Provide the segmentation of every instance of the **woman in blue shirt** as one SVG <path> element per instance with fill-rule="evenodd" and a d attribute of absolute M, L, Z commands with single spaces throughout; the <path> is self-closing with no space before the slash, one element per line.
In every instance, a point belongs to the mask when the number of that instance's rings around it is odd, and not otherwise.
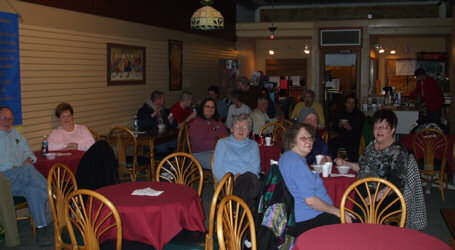
<path fill-rule="evenodd" d="M 279 167 L 288 189 L 294 198 L 295 202 L 294 207 L 296 222 L 297 233 L 300 234 L 308 230 L 319 226 L 340 223 L 340 209 L 333 206 L 332 200 L 328 194 L 318 173 L 313 173 L 309 168 L 305 158 L 312 150 L 314 140 L 316 132 L 312 126 L 307 124 L 295 123 L 287 128 L 283 136 L 283 146 L 286 151 L 281 157 L 279 161 Z M 346 221 L 351 223 L 351 215 L 347 213 Z"/>

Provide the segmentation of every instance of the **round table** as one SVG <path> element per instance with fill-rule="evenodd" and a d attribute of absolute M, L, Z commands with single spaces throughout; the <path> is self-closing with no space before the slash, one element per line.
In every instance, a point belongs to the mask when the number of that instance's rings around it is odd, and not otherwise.
<path fill-rule="evenodd" d="M 322 173 L 320 176 L 323 182 L 323 184 L 332 200 L 334 206 L 339 208 L 341 203 L 342 197 L 345 192 L 349 186 L 357 180 L 357 174 L 351 170 L 348 174 L 354 174 L 354 177 L 342 177 L 344 176 L 336 177 L 322 177 Z M 353 204 L 348 200 L 347 207 L 352 209 Z M 333 166 L 332 173 L 338 174 L 337 169 Z M 350 195 L 351 198 L 355 199 L 355 192 L 352 192 Z"/>
<path fill-rule="evenodd" d="M 46 158 L 41 156 L 41 151 L 35 151 L 34 153 L 37 158 L 37 162 L 34 165 L 35 169 L 36 169 L 47 179 L 49 172 L 53 165 L 57 163 L 61 163 L 65 165 L 75 174 L 77 170 L 79 163 L 81 159 L 85 153 L 85 151 L 80 151 L 72 150 L 70 151 L 52 151 L 52 153 L 65 154 L 63 155 L 59 155 L 54 159 L 50 160 Z"/>
<path fill-rule="evenodd" d="M 361 250 L 368 249 L 410 249 L 408 250 L 429 249 L 435 250 L 442 249 L 451 249 L 449 246 L 440 240 L 430 235 L 409 229 L 386 225 L 368 224 L 354 223 L 356 224 L 339 224 L 319 227 L 309 230 L 298 237 L 295 243 L 294 250 L 310 249 L 314 250 L 339 249 Z"/>
<path fill-rule="evenodd" d="M 201 203 L 196 191 L 190 187 L 178 184 L 162 182 L 137 182 L 133 183 L 123 183 L 104 187 L 96 190 L 110 200 L 115 206 L 118 211 L 122 221 L 123 239 L 131 241 L 137 241 L 152 245 L 159 250 L 183 229 L 194 231 L 205 231 L 204 221 L 205 217 Z M 144 196 L 130 195 L 134 190 L 139 189 L 148 188 L 165 192 L 158 196 Z M 109 230 L 103 239 L 116 239 L 115 230 Z"/>
<path fill-rule="evenodd" d="M 272 144 L 272 146 L 268 146 L 264 145 L 259 147 L 260 156 L 261 162 L 261 172 L 267 175 L 271 165 L 269 160 L 273 160 L 278 161 L 281 155 L 281 145 L 273 144 Z"/>

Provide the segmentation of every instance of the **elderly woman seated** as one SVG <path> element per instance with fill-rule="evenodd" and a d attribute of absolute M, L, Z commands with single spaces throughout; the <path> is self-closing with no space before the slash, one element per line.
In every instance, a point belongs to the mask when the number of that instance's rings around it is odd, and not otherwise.
<path fill-rule="evenodd" d="M 93 136 L 89 130 L 85 126 L 73 123 L 73 109 L 71 105 L 67 103 L 60 103 L 55 110 L 55 114 L 59 121 L 61 126 L 53 130 L 49 136 L 48 141 L 49 144 L 48 147 L 50 151 L 67 150 L 72 150 L 87 151 L 95 142 Z"/>
<path fill-rule="evenodd" d="M 197 117 L 190 122 L 189 133 L 190 140 L 193 156 L 199 161 L 203 168 L 207 169 L 211 169 L 211 163 L 210 165 L 211 156 L 215 147 L 217 138 L 224 137 L 228 135 L 225 125 L 218 119 L 218 115 L 216 112 L 215 100 L 211 98 L 205 98 L 198 108 Z"/>
<path fill-rule="evenodd" d="M 251 208 L 255 198 L 256 198 L 259 193 L 260 187 L 259 177 L 260 169 L 260 157 L 258 144 L 254 141 L 248 138 L 252 124 L 252 120 L 248 114 L 241 114 L 232 116 L 231 130 L 232 134 L 228 137 L 220 139 L 216 145 L 214 156 L 213 169 L 213 174 L 216 176 L 217 180 L 221 180 L 224 175 L 229 172 L 234 175 L 234 194 L 242 198 Z"/>
<path fill-rule="evenodd" d="M 313 173 L 307 165 L 306 157 L 312 150 L 314 140 L 316 132 L 313 126 L 306 124 L 296 123 L 286 128 L 283 138 L 283 146 L 286 151 L 281 157 L 279 161 L 279 168 L 285 182 L 287 188 L 294 198 L 295 203 L 294 208 L 297 232 L 298 235 L 308 230 L 319 226 L 340 223 L 340 209 L 333 206 L 333 202 L 328 194 L 318 173 Z M 346 221 L 350 223 L 353 216 L 349 213 L 346 213 Z"/>
<path fill-rule="evenodd" d="M 317 133 L 313 144 L 313 148 L 311 152 L 306 156 L 307 163 L 312 164 L 316 162 L 315 157 L 317 155 L 323 155 L 321 162 L 321 164 L 325 162 L 332 162 L 332 154 L 331 154 L 328 146 L 319 134 Z M 318 129 L 318 124 L 319 118 L 317 113 L 313 108 L 305 107 L 301 110 L 298 122 L 310 125 L 315 129 Z"/>
<path fill-rule="evenodd" d="M 358 163 L 349 162 L 339 158 L 335 159 L 336 165 L 348 165 L 354 170 L 358 172 L 359 179 L 370 177 L 377 177 L 385 179 L 394 184 L 403 194 L 405 198 L 407 207 L 406 222 L 406 227 L 416 230 L 420 230 L 426 227 L 427 223 L 425 203 L 421 183 L 418 167 L 414 156 L 408 152 L 406 148 L 396 141 L 394 135 L 396 131 L 397 122 L 397 118 L 393 111 L 387 110 L 379 110 L 373 114 L 374 134 L 375 140 L 370 143 L 366 148 Z M 378 199 L 382 198 L 382 192 L 379 192 Z"/>

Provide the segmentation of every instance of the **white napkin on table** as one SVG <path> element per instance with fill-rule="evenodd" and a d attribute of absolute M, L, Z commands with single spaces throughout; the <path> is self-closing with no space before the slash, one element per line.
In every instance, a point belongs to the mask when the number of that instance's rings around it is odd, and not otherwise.
<path fill-rule="evenodd" d="M 330 174 L 330 177 L 351 177 L 351 178 L 355 177 L 355 174 Z"/>
<path fill-rule="evenodd" d="M 131 194 L 132 195 L 137 195 L 154 196 L 158 196 L 164 192 L 165 191 L 158 191 L 153 189 L 149 187 L 146 187 L 148 188 L 134 190 Z"/>

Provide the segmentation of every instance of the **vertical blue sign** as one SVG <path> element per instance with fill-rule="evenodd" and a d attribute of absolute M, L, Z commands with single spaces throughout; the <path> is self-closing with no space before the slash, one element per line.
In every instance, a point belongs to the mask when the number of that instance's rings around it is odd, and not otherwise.
<path fill-rule="evenodd" d="M 13 110 L 15 118 L 14 123 L 15 125 L 22 124 L 21 90 L 20 76 L 19 53 L 18 19 L 18 15 L 10 13 L 0 12 L 0 106 L 7 105 Z"/>

